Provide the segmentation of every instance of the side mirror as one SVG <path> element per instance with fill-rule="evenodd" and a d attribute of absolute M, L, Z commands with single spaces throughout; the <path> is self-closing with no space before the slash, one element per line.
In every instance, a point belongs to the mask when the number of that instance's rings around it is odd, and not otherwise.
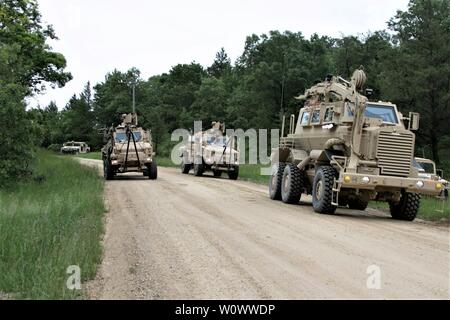
<path fill-rule="evenodd" d="M 443 169 L 436 169 L 436 173 L 439 177 L 444 178 L 444 173 Z"/>
<path fill-rule="evenodd" d="M 408 129 L 412 131 L 415 131 L 419 129 L 419 125 L 420 117 L 419 113 L 411 112 L 409 114 L 409 118 Z"/>

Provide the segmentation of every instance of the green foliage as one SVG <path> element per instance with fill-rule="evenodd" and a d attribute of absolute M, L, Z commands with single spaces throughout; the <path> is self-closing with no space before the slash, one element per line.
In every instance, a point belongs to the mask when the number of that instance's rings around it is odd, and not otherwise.
<path fill-rule="evenodd" d="M 72 78 L 71 74 L 63 71 L 66 66 L 66 60 L 62 54 L 51 51 L 51 47 L 46 42 L 47 39 L 57 39 L 52 26 L 44 26 L 41 22 L 41 16 L 38 9 L 37 1 L 33 0 L 4 0 L 0 2 L 0 56 L 4 62 L 0 68 L 2 80 L 12 83 L 17 83 L 30 90 L 39 92 L 45 89 L 44 82 L 49 82 L 61 87 Z"/>
<path fill-rule="evenodd" d="M 11 84 L 0 86 L 0 156 L 0 187 L 7 185 L 13 178 L 17 179 L 29 175 L 30 171 L 30 164 L 32 157 L 33 144 L 37 135 L 32 132 L 36 129 L 28 118 L 23 101 L 25 89 L 17 85 Z"/>
<path fill-rule="evenodd" d="M 47 152 L 39 152 L 35 165 L 36 179 L 13 186 L 10 191 L 0 190 L 0 292 L 14 293 L 13 297 L 33 299 L 69 299 L 82 297 L 80 291 L 69 291 L 66 286 L 67 268 L 72 265 L 78 265 L 81 269 L 82 280 L 86 281 L 94 277 L 101 257 L 100 237 L 103 232 L 102 218 L 105 211 L 102 195 L 103 181 L 96 170 L 82 166 L 69 157 L 54 156 Z"/>
<path fill-rule="evenodd" d="M 52 51 L 46 42 L 47 39 L 56 39 L 53 28 L 42 24 L 37 2 L 33 0 L 2 0 L 0 4 L 0 142 L 0 187 L 5 186 L 12 181 L 30 175 L 30 164 L 33 158 L 34 145 L 49 144 L 50 132 L 44 130 L 42 125 L 43 117 L 41 113 L 34 111 L 26 113 L 24 99 L 34 92 L 42 92 L 45 88 L 44 83 L 61 86 L 71 79 L 70 73 L 63 72 L 67 62 L 62 55 Z"/>

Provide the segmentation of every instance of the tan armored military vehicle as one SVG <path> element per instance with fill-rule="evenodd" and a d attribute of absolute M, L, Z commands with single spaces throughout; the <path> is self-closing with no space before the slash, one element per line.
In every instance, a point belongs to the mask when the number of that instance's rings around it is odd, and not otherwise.
<path fill-rule="evenodd" d="M 288 135 L 284 136 L 284 119 L 280 147 L 272 152 L 272 174 L 269 187 L 271 199 L 280 199 L 286 203 L 298 203 L 302 194 L 312 194 L 313 209 L 319 213 L 333 214 L 338 205 L 347 206 L 353 209 L 365 210 L 370 200 L 385 201 L 390 204 L 390 211 L 393 218 L 412 221 L 416 217 L 420 203 L 420 194 L 438 196 L 444 188 L 443 184 L 437 180 L 420 174 L 418 168 L 413 165 L 415 137 L 412 131 L 418 129 L 419 117 L 418 113 L 410 113 L 408 118 L 404 117 L 393 103 L 385 102 L 370 102 L 367 96 L 372 92 L 366 89 L 366 96 L 361 93 L 367 77 L 362 70 L 356 70 L 350 82 L 339 77 L 328 76 L 325 81 L 314 86 L 297 99 L 305 101 L 297 120 L 292 114 Z"/>
<path fill-rule="evenodd" d="M 237 180 L 239 175 L 239 153 L 235 136 L 229 137 L 224 134 L 225 130 L 224 125 L 219 122 L 213 122 L 213 127 L 209 130 L 197 133 L 190 136 L 187 143 L 180 148 L 180 154 L 182 158 L 181 168 L 182 174 L 188 174 L 193 167 L 195 176 L 202 176 L 205 171 L 212 171 L 215 177 L 220 177 L 223 172 L 227 172 L 229 178 L 233 180 Z"/>
<path fill-rule="evenodd" d="M 130 172 L 141 172 L 152 180 L 157 179 L 157 165 L 154 156 L 151 133 L 138 126 L 137 115 L 134 113 L 122 115 L 122 122 L 119 126 L 110 128 L 105 137 L 106 143 L 102 150 L 102 156 L 104 167 L 104 175 L 105 179 L 109 180 L 113 179 L 116 174 Z"/>

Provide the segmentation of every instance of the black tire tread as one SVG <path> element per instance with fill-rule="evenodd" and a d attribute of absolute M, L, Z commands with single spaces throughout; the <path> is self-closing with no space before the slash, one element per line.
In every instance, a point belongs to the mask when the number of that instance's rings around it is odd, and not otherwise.
<path fill-rule="evenodd" d="M 287 163 L 281 162 L 279 163 L 278 164 L 278 170 L 276 174 L 277 176 L 277 181 L 276 188 L 275 190 L 271 190 L 271 180 L 270 178 L 269 185 L 269 195 L 272 200 L 281 200 L 281 186 L 283 174 L 284 171 Z"/>
<path fill-rule="evenodd" d="M 316 187 L 314 182 L 313 189 L 313 205 L 314 209 L 317 213 L 326 214 L 333 214 L 336 210 L 336 206 L 332 205 L 332 193 L 333 184 L 336 174 L 336 172 L 334 168 L 330 166 L 321 166 L 317 171 L 321 170 L 323 172 L 324 180 L 323 201 L 319 201 L 319 204 L 317 204 L 317 201 L 314 201 L 314 195 Z"/>
<path fill-rule="evenodd" d="M 416 218 L 420 205 L 420 200 L 421 198 L 419 194 L 413 193 L 403 192 L 399 203 L 390 203 L 390 212 L 393 219 L 407 221 L 412 221 Z"/>
<path fill-rule="evenodd" d="M 289 204 L 298 204 L 300 200 L 303 188 L 304 182 L 304 172 L 298 169 L 296 165 L 292 163 L 288 163 L 285 167 L 282 178 L 281 187 L 281 197 L 283 202 Z M 290 182 L 290 187 L 288 192 L 286 193 L 283 192 L 284 179 L 288 171 L 291 177 Z"/>

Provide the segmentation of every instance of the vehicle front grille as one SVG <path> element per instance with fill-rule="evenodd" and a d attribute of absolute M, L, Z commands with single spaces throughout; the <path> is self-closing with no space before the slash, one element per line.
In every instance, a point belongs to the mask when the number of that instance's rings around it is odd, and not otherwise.
<path fill-rule="evenodd" d="M 406 177 L 410 175 L 412 158 L 414 153 L 414 135 L 411 133 L 395 133 L 384 131 L 379 132 L 377 151 L 378 164 L 381 169 L 381 175 L 397 176 Z"/>

